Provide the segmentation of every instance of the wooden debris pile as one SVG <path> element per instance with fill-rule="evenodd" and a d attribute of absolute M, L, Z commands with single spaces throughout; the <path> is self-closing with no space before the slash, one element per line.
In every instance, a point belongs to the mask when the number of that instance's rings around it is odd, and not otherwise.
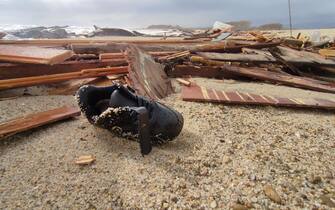
<path fill-rule="evenodd" d="M 286 97 L 264 96 L 257 94 L 209 90 L 195 85 L 180 77 L 199 77 L 264 82 L 283 85 L 315 91 L 335 93 L 335 46 L 331 40 L 323 40 L 319 42 L 314 42 L 300 34 L 297 38 L 289 37 L 280 37 L 277 33 L 255 31 L 235 32 L 227 25 L 218 24 L 218 28 L 200 33 L 194 33 L 185 38 L 139 37 L 112 39 L 64 39 L 0 40 L 0 97 L 12 89 L 23 88 L 27 90 L 33 86 L 48 88 L 48 94 L 74 94 L 79 87 L 86 84 L 92 84 L 100 86 L 107 86 L 117 82 L 129 85 L 139 94 L 156 100 L 161 99 L 174 92 L 170 78 L 177 77 L 179 83 L 183 85 L 182 99 L 190 101 L 202 101 L 233 104 L 247 104 L 298 107 L 321 109 L 334 109 L 334 99 L 326 100 L 312 99 L 308 101 Z M 36 121 L 32 121 L 30 126 L 12 130 L 12 126 L 25 121 L 26 117 L 3 125 L 0 129 L 4 136 L 38 126 L 54 120 L 52 114 L 37 114 Z M 76 115 L 78 112 L 65 110 L 56 119 Z"/>

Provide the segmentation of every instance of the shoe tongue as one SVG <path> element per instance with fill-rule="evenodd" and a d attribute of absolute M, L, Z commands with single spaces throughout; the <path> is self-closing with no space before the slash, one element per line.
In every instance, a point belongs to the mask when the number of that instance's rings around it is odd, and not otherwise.
<path fill-rule="evenodd" d="M 111 96 L 110 100 L 109 105 L 114 108 L 120 107 L 124 107 L 128 106 L 131 107 L 137 107 L 137 103 L 125 94 L 121 94 L 123 93 L 119 90 L 115 90 L 111 95 Z"/>

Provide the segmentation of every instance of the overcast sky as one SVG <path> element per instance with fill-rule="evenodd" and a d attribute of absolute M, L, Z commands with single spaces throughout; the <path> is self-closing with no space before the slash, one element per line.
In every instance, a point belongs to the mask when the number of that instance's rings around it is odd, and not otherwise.
<path fill-rule="evenodd" d="M 178 24 L 184 26 L 210 26 L 217 20 L 223 21 L 244 20 L 250 20 L 255 25 L 274 22 L 279 22 L 288 26 L 288 5 L 287 0 L 0 0 L 0 24 L 51 25 L 69 25 L 90 26 L 94 24 L 102 26 L 125 27 L 131 27 L 133 28 L 146 26 L 152 24 Z M 320 27 L 335 27 L 335 0 L 292 0 L 293 22 L 295 27 L 313 28 Z"/>

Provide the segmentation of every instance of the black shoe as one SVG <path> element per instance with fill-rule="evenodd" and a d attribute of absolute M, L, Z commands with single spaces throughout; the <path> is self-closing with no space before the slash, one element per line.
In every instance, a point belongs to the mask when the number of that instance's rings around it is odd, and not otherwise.
<path fill-rule="evenodd" d="M 149 154 L 152 149 L 152 145 L 157 145 L 172 140 L 180 134 L 183 126 L 183 118 L 180 113 L 160 103 L 136 95 L 132 89 L 119 85 L 112 85 L 114 86 L 106 87 L 84 86 L 79 89 L 76 96 L 81 110 L 85 115 L 90 123 L 109 130 L 112 131 L 121 136 L 140 141 L 141 153 L 144 155 Z"/>

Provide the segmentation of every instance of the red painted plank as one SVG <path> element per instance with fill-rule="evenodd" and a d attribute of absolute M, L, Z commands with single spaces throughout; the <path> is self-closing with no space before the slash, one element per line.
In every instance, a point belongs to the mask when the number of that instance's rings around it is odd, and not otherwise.
<path fill-rule="evenodd" d="M 80 111 L 78 108 L 74 107 L 68 107 L 64 106 L 64 107 L 43 112 L 36 113 L 32 114 L 19 118 L 8 121 L 0 124 L 0 138 L 11 136 L 17 133 L 25 131 L 42 126 L 48 124 L 58 121 L 66 119 L 72 117 L 80 115 Z"/>
<path fill-rule="evenodd" d="M 211 89 L 207 89 L 202 87 L 196 86 L 189 87 L 183 87 L 182 92 L 182 98 L 184 101 L 205 102 L 209 102 L 226 104 L 253 105 L 266 105 L 288 107 L 313 108 L 318 109 L 335 109 L 335 101 L 328 100 L 322 99 L 305 99 L 287 98 L 277 97 L 266 95 L 260 95 L 249 93 L 244 93 L 236 91 L 226 92 L 228 91 L 222 91 Z"/>

